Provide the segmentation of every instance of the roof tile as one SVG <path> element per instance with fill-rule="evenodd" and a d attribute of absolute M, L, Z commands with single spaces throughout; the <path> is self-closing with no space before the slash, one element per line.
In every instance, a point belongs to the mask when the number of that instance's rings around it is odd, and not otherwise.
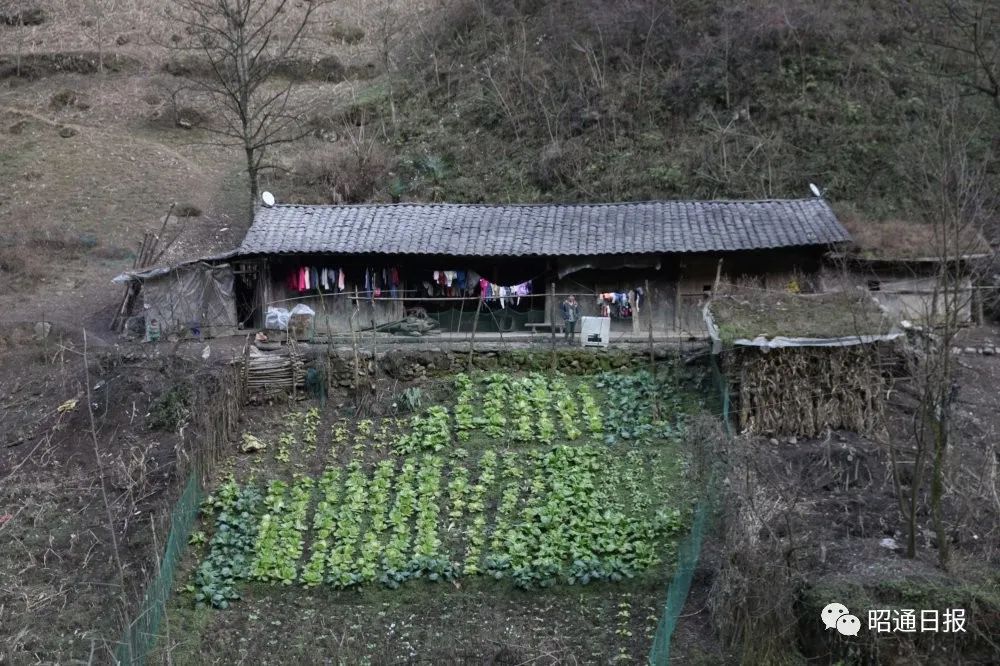
<path fill-rule="evenodd" d="M 413 204 L 338 206 L 280 205 L 260 208 L 239 249 L 241 255 L 283 253 L 406 254 L 469 256 L 557 256 L 721 251 L 832 244 L 851 240 L 824 199 L 813 198 L 800 200 L 727 201 L 664 201 L 606 204 Z"/>

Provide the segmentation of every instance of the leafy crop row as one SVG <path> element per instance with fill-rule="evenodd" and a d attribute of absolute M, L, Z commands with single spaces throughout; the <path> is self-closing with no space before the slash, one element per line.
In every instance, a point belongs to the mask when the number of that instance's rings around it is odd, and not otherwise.
<path fill-rule="evenodd" d="M 185 588 L 192 593 L 197 604 L 224 608 L 240 596 L 236 589 L 237 583 L 250 577 L 252 559 L 257 533 L 258 516 L 263 501 L 260 493 L 255 486 L 239 487 L 231 477 L 213 494 L 203 502 L 203 513 L 214 515 L 214 533 L 209 543 L 209 553 L 196 569 L 192 582 Z"/>
<path fill-rule="evenodd" d="M 336 520 L 336 509 L 338 497 L 340 474 L 340 470 L 336 468 L 327 468 L 322 475 L 317 484 L 320 496 L 313 519 L 313 540 L 311 554 L 309 559 L 303 568 L 300 581 L 307 586 L 316 586 L 323 582 L 326 566 L 327 556 L 330 545 L 329 540 L 333 533 Z"/>
<path fill-rule="evenodd" d="M 411 433 L 399 436 L 396 445 L 396 452 L 402 455 L 407 455 L 422 451 L 427 452 L 438 452 L 449 446 L 451 442 L 450 421 L 448 410 L 440 405 L 436 405 L 428 408 L 424 415 L 414 415 L 411 420 Z"/>
<path fill-rule="evenodd" d="M 683 424 L 684 415 L 680 389 L 672 382 L 672 374 L 664 373 L 659 377 L 654 377 L 648 370 L 629 374 L 605 372 L 598 376 L 596 386 L 607 390 L 608 398 L 607 418 L 609 426 L 605 441 L 610 445 L 619 440 L 632 440 L 644 443 L 676 435 Z"/>
<path fill-rule="evenodd" d="M 486 513 L 486 496 L 495 481 L 497 464 L 497 453 L 492 450 L 486 450 L 479 460 L 479 475 L 476 484 L 472 487 L 468 504 L 468 511 L 472 519 L 468 533 L 465 557 L 463 563 L 463 573 L 467 575 L 473 575 L 480 572 L 480 564 L 486 539 L 487 520 Z"/>
<path fill-rule="evenodd" d="M 334 587 L 345 588 L 360 582 L 361 577 L 357 569 L 356 551 L 361 534 L 363 516 L 367 498 L 367 479 L 360 461 L 356 459 L 349 464 L 344 486 L 342 501 L 338 510 L 333 533 L 334 538 L 333 547 L 329 552 L 327 562 L 328 580 Z"/>
<path fill-rule="evenodd" d="M 384 572 L 381 581 L 389 587 L 396 587 L 407 578 L 408 555 L 411 545 L 411 534 L 410 519 L 415 511 L 416 493 L 413 486 L 416 476 L 416 464 L 411 460 L 405 460 L 395 483 L 397 491 L 395 502 L 389 514 L 390 536 L 383 555 Z"/>
<path fill-rule="evenodd" d="M 253 578 L 262 582 L 275 581 L 290 586 L 296 579 L 298 561 L 303 551 L 303 533 L 306 528 L 306 516 L 312 495 L 313 479 L 305 476 L 297 476 L 291 488 L 281 480 L 270 481 L 264 502 L 265 512 L 260 520 L 255 548 L 255 557 L 251 572 Z"/>
<path fill-rule="evenodd" d="M 502 550 L 489 559 L 489 568 L 496 577 L 507 569 L 515 584 L 526 588 L 550 585 L 558 581 L 585 584 L 595 580 L 619 581 L 659 562 L 657 546 L 665 532 L 680 527 L 680 512 L 662 513 L 651 519 L 641 519 L 610 509 L 608 499 L 598 481 L 604 465 L 598 451 L 592 447 L 558 446 L 542 456 L 536 464 L 529 493 L 517 525 L 508 530 Z"/>

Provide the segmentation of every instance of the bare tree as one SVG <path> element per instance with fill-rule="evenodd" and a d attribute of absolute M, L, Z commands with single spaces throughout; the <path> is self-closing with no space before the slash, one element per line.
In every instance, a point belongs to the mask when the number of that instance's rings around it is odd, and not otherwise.
<path fill-rule="evenodd" d="M 959 332 L 970 317 L 977 277 L 986 269 L 972 260 L 983 250 L 981 229 L 988 216 L 990 193 L 985 168 L 988 158 L 977 158 L 970 132 L 966 132 L 955 106 L 946 103 L 939 128 L 923 145 L 914 160 L 913 193 L 918 198 L 925 221 L 933 229 L 935 270 L 930 291 L 924 296 L 921 328 L 910 339 L 907 374 L 916 402 L 912 418 L 912 445 L 906 449 L 891 448 L 895 483 L 902 513 L 907 524 L 907 556 L 915 557 L 919 515 L 926 502 L 938 543 L 940 565 L 946 569 L 949 561 L 949 536 L 945 524 L 943 503 L 949 451 L 952 445 L 954 407 L 959 389 L 958 364 L 952 350 Z M 907 491 L 903 491 L 904 479 L 909 479 Z"/>
<path fill-rule="evenodd" d="M 98 58 L 98 72 L 102 74 L 105 72 L 104 62 L 105 50 L 105 43 L 107 36 L 107 22 L 109 16 L 113 16 L 118 9 L 118 0 L 87 0 L 84 9 L 87 14 L 86 25 L 93 29 L 85 33 L 88 38 L 96 47 Z"/>
<path fill-rule="evenodd" d="M 378 57 L 385 76 L 388 89 L 391 122 L 394 129 L 397 123 L 397 114 L 395 102 L 393 79 L 395 72 L 393 53 L 397 37 L 401 30 L 400 22 L 395 0 L 381 0 L 376 13 L 375 34 L 375 40 L 378 51 Z"/>
<path fill-rule="evenodd" d="M 972 92 L 985 95 L 991 99 L 996 109 L 1000 112 L 1000 4 L 993 0 L 910 0 L 905 6 L 908 15 L 915 23 L 919 40 L 935 48 L 941 57 L 946 71 L 957 72 L 960 84 Z"/>
<path fill-rule="evenodd" d="M 323 1 L 292 2 L 288 0 L 175 0 L 167 14 L 189 33 L 194 43 L 175 45 L 170 48 L 197 52 L 207 60 L 208 76 L 190 75 L 194 86 L 209 95 L 224 112 L 224 126 L 214 130 L 233 144 L 241 146 L 245 154 L 251 204 L 257 203 L 260 172 L 266 168 L 265 158 L 270 147 L 300 138 L 305 132 L 300 130 L 299 116 L 292 107 L 291 100 L 294 82 L 289 78 L 279 84 L 275 82 L 279 67 L 298 50 L 305 32 Z"/>

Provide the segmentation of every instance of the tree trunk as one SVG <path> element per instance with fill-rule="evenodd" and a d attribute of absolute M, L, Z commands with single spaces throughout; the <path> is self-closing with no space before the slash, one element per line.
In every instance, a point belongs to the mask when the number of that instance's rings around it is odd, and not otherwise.
<path fill-rule="evenodd" d="M 247 169 L 249 182 L 250 202 L 250 211 L 251 223 L 253 220 L 253 213 L 256 209 L 259 193 L 259 169 L 255 160 L 255 151 L 249 147 L 245 147 L 245 151 L 247 163 Z"/>

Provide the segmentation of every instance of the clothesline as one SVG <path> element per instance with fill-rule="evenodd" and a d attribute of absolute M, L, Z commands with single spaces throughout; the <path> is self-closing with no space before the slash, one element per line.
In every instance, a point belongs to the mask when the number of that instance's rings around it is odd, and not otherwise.
<path fill-rule="evenodd" d="M 354 291 L 337 293 L 323 292 L 318 296 L 322 299 L 333 297 L 344 297 L 352 299 L 356 298 L 371 301 L 407 301 L 411 302 L 424 301 L 446 302 L 451 301 L 480 301 L 480 296 L 476 295 L 460 297 L 436 297 L 428 296 L 406 297 L 396 297 L 386 296 L 370 297 L 370 292 L 364 292 L 359 290 L 356 296 Z M 554 296 L 558 298 L 564 298 L 572 295 L 578 298 L 590 296 L 597 296 L 599 292 L 588 292 L 577 291 L 552 294 L 548 292 L 531 294 L 521 298 L 543 298 L 547 296 Z M 279 303 L 299 301 L 318 298 L 316 294 L 268 301 L 268 305 Z M 418 292 L 421 290 L 406 290 L 406 292 Z"/>

